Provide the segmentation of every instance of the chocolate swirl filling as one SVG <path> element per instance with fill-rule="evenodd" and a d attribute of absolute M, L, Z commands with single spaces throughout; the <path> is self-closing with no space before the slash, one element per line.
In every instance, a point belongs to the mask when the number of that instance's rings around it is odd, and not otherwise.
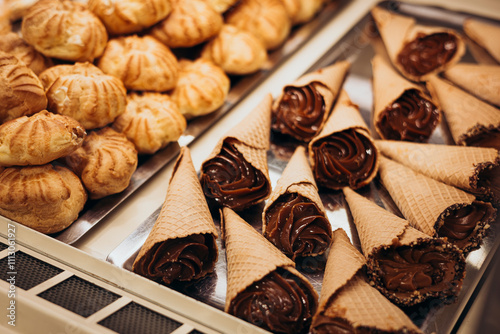
<path fill-rule="evenodd" d="M 312 332 L 316 334 L 347 334 L 370 333 L 370 329 L 362 330 L 365 328 L 359 328 L 355 329 L 344 319 L 336 317 L 332 318 L 322 314 L 318 314 L 313 323 L 313 328 Z"/>
<path fill-rule="evenodd" d="M 438 124 L 440 112 L 433 103 L 422 97 L 419 91 L 415 89 L 411 89 L 406 91 L 395 101 L 381 113 L 377 122 L 377 127 L 385 139 L 410 141 L 415 142 L 426 142 Z"/>
<path fill-rule="evenodd" d="M 158 282 L 163 282 L 168 285 L 176 281 L 188 281 L 200 278 L 213 270 L 217 256 L 215 239 L 213 235 L 209 234 L 196 234 L 181 238 L 170 239 L 163 242 L 156 243 L 138 262 L 135 267 L 134 271 L 138 274 Z"/>
<path fill-rule="evenodd" d="M 313 170 L 316 181 L 321 185 L 333 189 L 339 189 L 345 186 L 349 186 L 353 189 L 357 189 L 364 185 L 364 181 L 370 177 L 376 167 L 377 154 L 373 144 L 365 135 L 353 129 L 348 129 L 331 135 L 314 142 L 312 148 L 314 155 L 314 165 Z"/>
<path fill-rule="evenodd" d="M 265 233 L 265 237 L 269 240 L 286 255 L 294 259 L 298 256 L 303 256 L 318 255 L 324 253 L 330 244 L 332 236 L 331 226 L 325 216 L 320 211 L 316 204 L 307 198 L 297 193 L 290 193 L 281 196 L 276 202 L 274 202 L 266 213 L 265 217 L 267 224 Z"/>
<path fill-rule="evenodd" d="M 261 201 L 266 198 L 270 191 L 270 186 L 266 178 L 262 172 L 251 165 L 237 149 L 235 146 L 236 140 L 228 139 L 224 141 L 220 152 L 217 156 L 204 163 L 202 167 L 201 179 L 200 181 L 205 195 L 209 203 L 228 207 L 236 211 L 244 209 L 253 205 Z"/>
<path fill-rule="evenodd" d="M 255 325 L 275 333 L 307 333 L 312 317 L 316 310 L 317 306 L 317 302 L 309 288 L 304 284 L 300 278 L 281 268 L 278 268 L 250 286 L 236 296 L 230 304 L 228 312 Z"/>
<path fill-rule="evenodd" d="M 439 297 L 456 296 L 460 289 L 464 263 L 460 262 L 458 249 L 446 246 L 444 242 L 439 243 L 437 239 L 432 239 L 416 245 L 393 247 L 381 250 L 374 259 L 375 263 L 374 275 L 385 291 L 386 296 L 401 305 L 411 306 L 430 297 Z"/>
<path fill-rule="evenodd" d="M 475 201 L 469 205 L 458 206 L 450 210 L 442 219 L 442 224 L 438 231 L 438 236 L 442 237 L 446 237 L 448 241 L 456 245 L 461 249 L 467 251 L 473 246 L 478 246 L 481 236 L 477 233 L 482 233 L 481 229 L 475 228 L 479 225 L 483 226 L 494 219 L 495 211 L 493 207 L 488 203 Z"/>
<path fill-rule="evenodd" d="M 321 127 L 324 119 L 325 109 L 325 103 L 323 97 L 315 88 L 313 84 L 309 84 L 301 87 L 287 86 L 284 90 L 283 95 L 277 107 L 273 109 L 272 116 L 272 129 L 281 133 L 290 135 L 299 140 L 308 142 L 317 134 Z"/>
<path fill-rule="evenodd" d="M 398 55 L 397 60 L 402 66 L 405 72 L 413 76 L 422 76 L 433 71 L 449 62 L 453 57 L 457 50 L 457 38 L 451 34 L 443 32 L 426 35 L 420 32 L 415 39 L 405 45 Z"/>

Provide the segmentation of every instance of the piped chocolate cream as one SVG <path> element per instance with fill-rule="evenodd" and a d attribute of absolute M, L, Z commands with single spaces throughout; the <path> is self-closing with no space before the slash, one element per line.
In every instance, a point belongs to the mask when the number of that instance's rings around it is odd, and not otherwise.
<path fill-rule="evenodd" d="M 201 183 L 203 190 L 208 202 L 222 206 L 226 206 L 235 210 L 241 210 L 251 206 L 265 199 L 270 194 L 270 186 L 267 179 L 263 173 L 246 160 L 242 153 L 236 148 L 237 141 L 231 138 L 227 138 L 224 142 L 219 154 L 205 162 L 202 167 L 201 179 Z"/>
<path fill-rule="evenodd" d="M 411 89 L 404 92 L 402 95 L 383 111 L 379 114 L 377 123 L 376 125 L 384 138 L 386 139 L 412 141 L 415 142 L 426 142 L 440 121 L 440 114 L 438 109 L 430 100 L 423 98 L 420 92 L 415 89 Z"/>
<path fill-rule="evenodd" d="M 250 286 L 243 291 L 239 293 L 237 297 L 233 299 L 229 307 L 229 313 L 267 330 L 277 333 L 307 333 L 311 320 L 312 316 L 315 312 L 317 303 L 308 286 L 304 285 L 300 279 L 291 273 L 281 268 L 278 268 Z"/>
<path fill-rule="evenodd" d="M 324 253 L 329 246 L 331 241 L 331 226 L 324 214 L 319 209 L 317 205 L 309 199 L 297 193 L 289 193 L 282 196 L 270 206 L 266 213 L 265 217 L 267 224 L 266 230 L 264 236 L 286 255 L 294 259 L 298 256 L 305 256 Z"/>
<path fill-rule="evenodd" d="M 323 123 L 326 110 L 325 106 L 325 102 L 322 96 L 312 83 L 302 87 L 289 86 L 285 87 L 283 94 L 277 106 L 273 108 L 272 117 L 272 130 L 289 135 L 301 141 L 308 141 L 314 137 L 320 129 Z"/>
<path fill-rule="evenodd" d="M 401 51 L 399 52 L 397 60 L 406 72 L 413 76 L 422 76 L 448 63 L 453 57 L 457 50 L 457 38 L 451 34 L 442 32 L 428 35 L 421 33 L 418 34 L 415 39 L 405 45 Z"/>

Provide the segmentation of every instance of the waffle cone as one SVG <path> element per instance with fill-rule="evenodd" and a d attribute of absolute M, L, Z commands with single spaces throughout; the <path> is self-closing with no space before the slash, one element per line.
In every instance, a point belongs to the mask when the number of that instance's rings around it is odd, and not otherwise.
<path fill-rule="evenodd" d="M 471 18 L 469 18 L 464 21 L 463 28 L 466 35 L 483 48 L 500 64 L 500 27 L 497 25 L 490 24 Z"/>
<path fill-rule="evenodd" d="M 351 64 L 347 61 L 340 61 L 331 65 L 306 74 L 302 76 L 295 81 L 289 86 L 304 86 L 309 84 L 315 82 L 319 83 L 327 88 L 331 91 L 335 98 L 338 94 L 346 75 L 349 70 Z"/>
<path fill-rule="evenodd" d="M 498 62 L 489 54 L 487 50 L 483 48 L 478 44 L 471 39 L 470 37 L 466 36 L 465 41 L 466 39 L 467 48 L 470 52 L 477 63 L 487 65 L 499 65 L 499 62 Z"/>
<path fill-rule="evenodd" d="M 481 164 L 488 163 L 494 163 L 498 156 L 498 151 L 492 148 L 470 147 L 459 146 L 415 143 L 387 140 L 378 140 L 376 143 L 378 149 L 383 155 L 408 167 L 419 173 L 452 186 L 473 192 L 477 192 L 477 184 L 478 168 Z"/>
<path fill-rule="evenodd" d="M 181 238 L 196 234 L 212 234 L 216 239 L 217 235 L 217 231 L 213 221 L 194 167 L 188 147 L 182 147 L 181 152 L 175 164 L 165 200 L 153 228 L 134 262 L 133 269 L 138 262 L 155 244 L 176 238 Z"/>
<path fill-rule="evenodd" d="M 443 73 L 445 77 L 456 85 L 473 95 L 485 101 L 500 107 L 500 66 L 475 64 L 461 63 L 450 68 Z"/>
<path fill-rule="evenodd" d="M 451 133 L 455 142 L 460 145 L 464 145 L 467 138 L 475 134 L 481 128 L 487 129 L 490 128 L 498 128 L 500 125 L 500 113 L 498 109 L 458 88 L 435 76 L 429 78 L 428 87 L 431 94 L 439 103 L 445 115 Z"/>
<path fill-rule="evenodd" d="M 396 162 L 380 156 L 380 163 L 379 174 L 382 181 L 394 201 L 404 216 L 410 223 L 414 227 L 428 235 L 433 236 L 437 235 L 436 225 L 443 213 L 447 212 L 449 208 L 457 204 L 471 204 L 476 197 L 459 189 L 430 178 L 422 174 L 415 172 L 409 168 Z"/>
<path fill-rule="evenodd" d="M 278 268 L 282 268 L 301 278 L 308 287 L 314 292 L 314 290 L 310 284 L 294 267 L 294 262 L 282 253 L 266 239 L 232 210 L 228 208 L 223 208 L 221 216 L 223 233 L 225 244 L 228 270 L 227 275 L 227 288 L 225 309 L 227 313 L 232 300 L 253 283 L 258 281 Z"/>

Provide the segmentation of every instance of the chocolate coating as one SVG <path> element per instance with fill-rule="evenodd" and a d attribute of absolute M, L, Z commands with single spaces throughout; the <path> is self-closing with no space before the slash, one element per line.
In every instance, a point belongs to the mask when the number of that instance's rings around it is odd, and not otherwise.
<path fill-rule="evenodd" d="M 314 155 L 314 163 L 313 170 L 316 181 L 321 185 L 333 189 L 340 189 L 345 186 L 349 186 L 354 189 L 362 187 L 367 179 L 373 174 L 376 167 L 376 162 L 378 158 L 375 148 L 371 141 L 363 134 L 353 129 L 348 129 L 331 135 L 316 141 L 312 147 Z"/>
<path fill-rule="evenodd" d="M 422 97 L 419 91 L 415 89 L 411 89 L 406 91 L 380 114 L 376 125 L 384 139 L 411 141 L 414 142 L 423 142 L 427 141 L 438 124 L 440 113 L 436 106 L 430 101 Z"/>
<path fill-rule="evenodd" d="M 135 273 L 158 282 L 163 282 L 168 285 L 176 281 L 188 281 L 200 278 L 213 270 L 217 255 L 215 239 L 213 235 L 209 234 L 196 234 L 181 238 L 169 239 L 169 240 L 155 244 L 138 262 L 134 268 Z"/>
<path fill-rule="evenodd" d="M 458 250 L 452 252 L 453 248 L 429 242 L 411 246 L 392 247 L 387 249 L 382 249 L 377 255 L 375 261 L 377 262 L 375 274 L 383 287 L 382 291 L 390 299 L 400 304 L 412 305 L 429 297 L 447 296 L 456 295 L 460 289 L 462 283 L 456 279 L 463 277 L 463 268 L 458 263 Z"/>
<path fill-rule="evenodd" d="M 449 242 L 453 243 L 463 250 L 467 249 L 471 243 L 471 239 L 475 238 L 478 231 L 475 231 L 477 224 L 483 224 L 492 220 L 494 215 L 494 211 L 490 204 L 478 201 L 474 201 L 473 203 L 452 209 L 443 219 L 443 224 L 438 231 L 438 236 L 443 237 L 447 237 Z"/>
<path fill-rule="evenodd" d="M 254 283 L 236 296 L 230 304 L 228 312 L 233 315 L 267 330 L 277 333 L 300 333 L 307 332 L 313 315 L 317 307 L 317 302 L 309 288 L 304 284 L 300 278 L 283 269 L 279 268 L 260 280 Z"/>
<path fill-rule="evenodd" d="M 447 33 L 436 33 L 427 35 L 421 33 L 413 40 L 405 45 L 398 55 L 397 60 L 402 66 L 405 72 L 413 76 L 422 76 L 444 65 L 452 59 L 457 50 L 457 39 L 454 35 Z"/>
<path fill-rule="evenodd" d="M 368 333 L 371 331 L 364 331 L 359 327 L 356 331 L 348 322 L 341 318 L 333 318 L 326 316 L 322 314 L 318 314 L 315 318 L 312 325 L 312 332 L 316 334 L 351 334 L 364 333 Z"/>
<path fill-rule="evenodd" d="M 209 203 L 228 207 L 236 211 L 244 209 L 253 205 L 265 199 L 268 195 L 270 191 L 270 186 L 268 181 L 262 172 L 251 165 L 236 148 L 232 139 L 229 139 L 224 142 L 220 152 L 217 156 L 204 163 L 202 167 L 201 180 L 201 184 L 205 195 Z"/>
<path fill-rule="evenodd" d="M 273 109 L 272 116 L 272 129 L 278 132 L 290 135 L 299 140 L 308 142 L 317 134 L 321 127 L 324 120 L 325 108 L 325 103 L 323 97 L 315 88 L 313 84 L 300 87 L 289 86 L 285 87 L 283 95 L 277 107 Z"/>
<path fill-rule="evenodd" d="M 332 236 L 332 232 L 330 224 L 324 215 L 319 209 L 316 204 L 307 198 L 297 193 L 289 193 L 281 196 L 270 207 L 267 211 L 265 217 L 267 224 L 265 236 L 270 241 L 285 254 L 293 259 L 298 256 L 303 256 L 316 255 L 324 253 L 330 244 Z"/>
<path fill-rule="evenodd" d="M 479 188 L 483 188 L 487 194 L 491 197 L 496 204 L 500 204 L 500 160 L 497 159 L 497 162 L 494 164 L 492 164 L 488 167 L 484 168 L 479 172 L 477 184 Z"/>
<path fill-rule="evenodd" d="M 494 148 L 500 151 L 500 128 L 496 127 L 497 128 L 484 128 L 473 135 L 465 138 L 465 145 L 468 146 L 485 147 Z"/>

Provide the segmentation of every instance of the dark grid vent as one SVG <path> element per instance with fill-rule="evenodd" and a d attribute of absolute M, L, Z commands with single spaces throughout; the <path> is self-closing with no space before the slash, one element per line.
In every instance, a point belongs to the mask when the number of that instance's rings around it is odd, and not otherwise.
<path fill-rule="evenodd" d="M 139 333 L 144 334 L 170 333 L 179 328 L 182 324 L 176 321 L 142 306 L 134 302 L 131 302 L 113 314 L 99 322 L 99 324 L 121 334 L 135 334 Z"/>
<path fill-rule="evenodd" d="M 49 264 L 20 251 L 16 251 L 15 257 L 11 257 L 10 264 L 13 265 L 13 271 L 9 266 L 9 257 L 7 256 L 0 260 L 0 278 L 3 280 L 7 280 L 11 275 L 15 277 L 15 285 L 20 288 L 27 290 L 61 273 L 63 270 Z M 15 272 L 15 274 L 9 274 L 9 272 Z"/>
<path fill-rule="evenodd" d="M 71 276 L 71 277 L 62 282 L 39 294 L 38 296 L 73 312 L 84 317 L 87 317 L 103 308 L 116 300 L 120 298 L 120 296 L 89 282 L 75 276 Z"/>
<path fill-rule="evenodd" d="M 0 251 L 2 251 L 8 248 L 8 245 L 4 244 L 5 243 L 0 242 Z"/>

